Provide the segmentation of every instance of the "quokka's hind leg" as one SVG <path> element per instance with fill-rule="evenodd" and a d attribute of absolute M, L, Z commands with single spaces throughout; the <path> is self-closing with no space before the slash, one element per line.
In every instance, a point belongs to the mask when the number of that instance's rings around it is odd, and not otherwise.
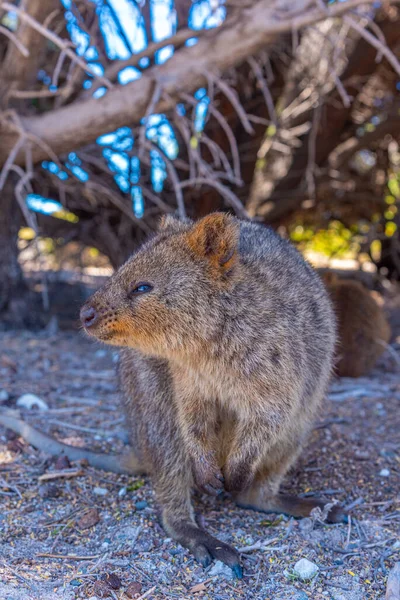
<path fill-rule="evenodd" d="M 238 578 L 242 578 L 242 569 L 238 552 L 231 546 L 218 540 L 197 526 L 194 518 L 190 495 L 192 481 L 188 477 L 187 473 L 180 473 L 175 471 L 169 475 L 165 475 L 155 481 L 156 496 L 161 508 L 161 515 L 163 527 L 172 538 L 191 551 L 197 561 L 204 567 L 210 566 L 212 559 L 221 561 L 230 567 Z"/>
<path fill-rule="evenodd" d="M 270 478 L 260 482 L 255 482 L 251 488 L 235 497 L 237 504 L 242 507 L 268 513 L 281 513 L 299 518 L 304 517 L 308 517 L 313 509 L 318 507 L 322 509 L 330 501 L 319 498 L 304 498 L 278 493 L 279 486 L 282 476 Z M 347 515 L 340 506 L 333 506 L 329 511 L 327 517 L 327 521 L 331 523 L 340 523 L 347 522 Z"/>

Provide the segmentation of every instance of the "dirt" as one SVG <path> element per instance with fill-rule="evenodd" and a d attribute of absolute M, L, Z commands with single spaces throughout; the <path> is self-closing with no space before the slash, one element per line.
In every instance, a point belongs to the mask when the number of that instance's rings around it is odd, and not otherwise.
<path fill-rule="evenodd" d="M 317 516 L 302 521 L 238 509 L 227 495 L 221 498 L 195 497 L 195 506 L 200 522 L 211 533 L 241 549 L 245 578 L 233 580 L 230 570 L 218 563 L 205 570 L 196 563 L 190 553 L 169 539 L 159 524 L 150 480 L 109 474 L 76 464 L 68 465 L 46 457 L 0 426 L 0 598 L 6 600 L 65 600 L 108 597 L 126 600 L 130 597 L 154 599 L 170 598 L 284 600 L 383 600 L 387 576 L 400 554 L 400 345 L 394 343 L 370 377 L 356 380 L 340 379 L 332 382 L 326 404 L 307 447 L 284 486 L 287 491 L 307 495 L 324 494 L 329 501 L 338 501 L 350 507 L 351 519 L 348 525 L 327 525 Z M 23 393 L 35 394 L 48 404 L 50 411 L 23 411 L 24 419 L 68 443 L 111 452 L 121 451 L 124 446 L 123 416 L 120 412 L 114 367 L 116 353 L 88 341 L 80 333 L 48 333 L 0 332 L 0 402 L 12 408 Z M 294 566 L 300 558 L 307 558 L 320 568 L 312 581 L 302 581 L 294 574 Z M 74 469 L 74 476 L 42 482 L 39 477 L 60 468 Z"/>

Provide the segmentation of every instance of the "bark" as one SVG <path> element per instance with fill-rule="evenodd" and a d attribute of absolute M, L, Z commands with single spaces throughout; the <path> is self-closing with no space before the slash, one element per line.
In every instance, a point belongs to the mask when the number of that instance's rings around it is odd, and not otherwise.
<path fill-rule="evenodd" d="M 154 112 L 163 113 L 172 108 L 179 99 L 180 90 L 191 92 L 205 84 L 207 71 L 223 72 L 242 63 L 245 59 L 271 44 L 282 34 L 326 18 L 328 13 L 307 3 L 309 9 L 295 17 L 280 20 L 276 11 L 276 3 L 262 0 L 228 19 L 222 27 L 207 32 L 195 46 L 183 48 L 164 64 L 150 68 L 140 79 L 125 86 L 116 86 L 100 99 L 91 99 L 75 103 L 39 116 L 22 118 L 21 123 L 25 131 L 49 145 L 57 155 L 68 152 L 95 141 L 98 136 L 123 126 L 137 124 L 145 115 L 156 85 L 160 85 L 167 95 L 154 105 Z M 19 134 L 2 131 L 2 145 L 0 151 L 0 166 L 4 163 L 16 142 Z M 350 0 L 333 5 L 329 10 L 330 15 L 339 15 L 363 3 L 362 0 Z M 47 157 L 43 146 L 35 145 L 33 151 L 34 163 Z M 17 162 L 23 162 L 23 152 L 19 153 Z"/>
<path fill-rule="evenodd" d="M 25 58 L 13 43 L 8 43 L 7 52 L 2 65 L 0 73 L 0 78 L 2 82 L 0 96 L 3 104 L 7 102 L 7 97 L 10 90 L 23 89 L 29 89 L 36 81 L 38 68 L 39 68 L 45 48 L 46 41 L 40 33 L 23 21 L 19 21 L 17 33 L 18 39 L 29 51 L 29 56 Z M 59 8 L 59 4 L 58 0 L 29 0 L 25 4 L 26 8 L 26 12 L 40 23 L 43 23 L 48 15 L 55 10 Z"/>
<path fill-rule="evenodd" d="M 24 293 L 25 289 L 23 279 L 22 272 L 18 262 L 18 255 L 17 242 L 19 229 L 22 218 L 19 208 L 15 200 L 13 192 L 13 182 L 9 180 L 2 192 L 1 199 L 0 222 L 0 312 L 7 311 L 10 307 L 12 298 L 20 294 Z"/>
<path fill-rule="evenodd" d="M 32 323 L 32 306 L 28 300 L 30 295 L 18 261 L 18 251 L 17 242 L 19 229 L 23 223 L 23 218 L 14 194 L 15 176 L 9 174 L 0 196 L 0 311 L 5 322 L 9 321 L 14 325 L 22 325 L 28 322 Z M 9 43 L 7 50 L 0 72 L 0 79 L 2 83 L 0 95 L 0 104 L 7 105 L 8 94 L 11 89 L 25 89 L 33 84 L 36 80 L 37 72 L 45 46 L 45 40 L 40 34 L 21 20 L 18 25 L 17 34 L 18 39 L 29 51 L 29 56 L 24 58 L 14 44 Z M 26 11 L 39 22 L 43 22 L 54 9 L 59 7 L 58 0 L 29 0 L 26 4 Z"/>

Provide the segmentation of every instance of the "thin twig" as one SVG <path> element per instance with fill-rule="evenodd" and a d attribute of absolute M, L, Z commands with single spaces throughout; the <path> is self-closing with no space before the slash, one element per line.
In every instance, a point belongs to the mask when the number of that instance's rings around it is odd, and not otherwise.
<path fill-rule="evenodd" d="M 239 154 L 238 148 L 235 136 L 232 130 L 227 121 L 220 111 L 217 110 L 216 107 L 209 103 L 208 109 L 215 118 L 223 130 L 229 142 L 232 156 L 233 170 L 237 179 L 241 179 L 240 159 Z M 182 98 L 193 106 L 197 106 L 197 100 L 188 94 L 184 93 L 180 93 Z"/>
<path fill-rule="evenodd" d="M 77 55 L 70 47 L 70 41 L 66 41 L 44 26 L 22 9 L 8 2 L 1 2 L 0 7 L 8 11 L 16 13 L 21 20 L 26 22 L 30 26 L 52 42 L 62 50 L 77 64 L 85 71 L 89 73 L 104 84 L 107 88 L 112 88 L 113 86 L 109 79 L 97 73 L 91 66 Z"/>
<path fill-rule="evenodd" d="M 254 130 L 242 105 L 239 100 L 237 92 L 232 88 L 224 81 L 220 78 L 210 73 L 206 73 L 207 79 L 211 79 L 216 85 L 220 90 L 227 98 L 235 109 L 239 117 L 246 132 L 250 134 L 254 134 Z"/>
<path fill-rule="evenodd" d="M 245 219 L 250 218 L 246 210 L 243 206 L 238 197 L 228 188 L 219 182 L 215 180 L 207 178 L 199 177 L 192 180 L 188 180 L 180 183 L 180 188 L 190 187 L 198 185 L 204 185 L 212 187 L 216 189 L 227 201 L 232 207 L 238 215 Z"/>
<path fill-rule="evenodd" d="M 349 15 L 345 15 L 343 18 L 346 23 L 347 23 L 356 31 L 368 42 L 375 48 L 386 58 L 393 68 L 398 75 L 400 75 L 400 64 L 393 52 L 392 52 L 388 46 L 383 44 L 378 38 L 373 35 L 368 31 L 359 23 L 355 19 Z"/>
<path fill-rule="evenodd" d="M 13 32 L 12 32 L 7 28 L 2 25 L 0 25 L 0 33 L 1 33 L 7 37 L 17 48 L 24 57 L 27 58 L 30 56 L 29 50 L 25 47 L 15 35 Z"/>
<path fill-rule="evenodd" d="M 0 174 L 0 192 L 3 188 L 6 180 L 12 164 L 13 164 L 19 152 L 23 146 L 27 138 L 23 135 L 20 135 L 8 156 L 3 166 L 2 170 Z"/>
<path fill-rule="evenodd" d="M 146 138 L 147 124 L 150 116 L 154 114 L 156 105 L 157 105 L 160 99 L 162 91 L 162 86 L 157 82 L 155 82 L 153 93 L 149 103 L 147 107 L 146 112 L 141 125 L 139 133 L 139 145 L 138 158 L 142 159 L 145 149 L 145 145 L 144 143 Z"/>
<path fill-rule="evenodd" d="M 312 122 L 312 127 L 309 135 L 308 146 L 308 156 L 306 172 L 306 178 L 308 193 L 311 199 L 315 199 L 316 190 L 315 183 L 316 149 L 316 141 L 320 122 L 321 110 L 321 102 L 319 102 L 314 110 Z"/>
<path fill-rule="evenodd" d="M 62 94 L 62 89 L 52 91 L 48 89 L 43 89 L 39 90 L 10 90 L 8 97 L 23 99 L 45 98 L 48 97 L 55 97 Z"/>
<path fill-rule="evenodd" d="M 47 558 L 51 558 L 65 560 L 80 561 L 93 560 L 97 559 L 103 555 L 90 555 L 86 556 L 76 555 L 65 555 L 50 553 L 39 553 L 35 556 L 40 557 Z"/>
<path fill-rule="evenodd" d="M 264 97 L 265 103 L 266 103 L 271 121 L 275 124 L 277 123 L 277 120 L 275 108 L 272 96 L 268 86 L 267 82 L 262 73 L 260 66 L 256 60 L 252 57 L 248 58 L 248 62 L 252 69 L 256 77 Z"/>

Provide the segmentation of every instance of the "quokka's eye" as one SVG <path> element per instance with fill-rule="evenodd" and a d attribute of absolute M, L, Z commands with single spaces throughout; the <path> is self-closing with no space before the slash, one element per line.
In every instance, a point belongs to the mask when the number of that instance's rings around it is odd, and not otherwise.
<path fill-rule="evenodd" d="M 139 283 L 138 285 L 131 290 L 130 295 L 137 295 L 147 293 L 151 291 L 152 291 L 153 287 L 151 284 L 147 283 Z"/>

